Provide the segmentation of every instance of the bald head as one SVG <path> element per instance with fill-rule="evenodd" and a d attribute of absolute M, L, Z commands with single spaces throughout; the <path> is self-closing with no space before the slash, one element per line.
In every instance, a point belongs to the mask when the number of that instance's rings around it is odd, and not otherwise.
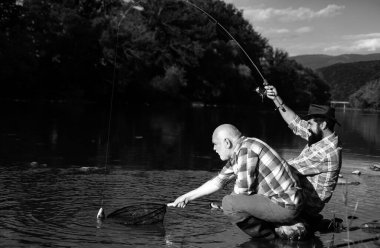
<path fill-rule="evenodd" d="M 236 127 L 230 124 L 222 124 L 216 128 L 213 134 L 213 138 L 224 139 L 226 138 L 232 141 L 233 142 L 240 138 L 242 134 L 241 133 Z"/>
<path fill-rule="evenodd" d="M 212 137 L 212 141 L 214 146 L 214 150 L 219 154 L 220 158 L 224 161 L 229 159 L 232 157 L 234 149 L 237 143 L 237 141 L 241 136 L 241 132 L 234 126 L 230 124 L 224 124 L 219 126 L 218 126 L 213 133 Z"/>

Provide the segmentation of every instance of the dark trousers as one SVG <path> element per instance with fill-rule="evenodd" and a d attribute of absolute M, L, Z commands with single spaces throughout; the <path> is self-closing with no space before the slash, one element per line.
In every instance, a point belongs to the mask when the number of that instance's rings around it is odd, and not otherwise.
<path fill-rule="evenodd" d="M 253 238 L 275 238 L 275 233 L 274 229 L 276 226 L 294 223 L 299 211 L 296 210 L 285 208 L 273 202 L 265 196 L 257 194 L 253 195 L 246 195 L 232 194 L 224 197 L 222 203 L 224 214 L 229 218 L 232 223 L 237 225 L 240 229 Z"/>

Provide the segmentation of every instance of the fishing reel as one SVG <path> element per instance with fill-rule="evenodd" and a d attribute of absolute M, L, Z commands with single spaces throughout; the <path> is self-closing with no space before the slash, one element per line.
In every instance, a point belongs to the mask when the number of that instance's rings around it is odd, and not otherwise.
<path fill-rule="evenodd" d="M 266 89 L 264 87 L 260 86 L 258 86 L 255 90 L 255 92 L 259 94 L 262 99 L 263 102 L 265 95 L 266 97 Z M 268 83 L 264 78 L 263 85 L 264 86 L 270 85 Z"/>
<path fill-rule="evenodd" d="M 255 89 L 256 93 L 258 93 L 262 99 L 263 102 L 264 97 L 266 94 L 266 90 L 262 87 L 258 86 L 260 87 L 258 87 Z"/>

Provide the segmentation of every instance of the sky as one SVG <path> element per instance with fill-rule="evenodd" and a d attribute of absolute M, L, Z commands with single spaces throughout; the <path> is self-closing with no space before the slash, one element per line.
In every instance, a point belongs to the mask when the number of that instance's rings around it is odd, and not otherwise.
<path fill-rule="evenodd" d="M 269 40 L 269 44 L 276 48 L 282 49 L 292 56 L 307 54 L 324 54 L 329 55 L 352 54 L 365 54 L 380 53 L 380 0 L 224 0 L 225 2 L 234 4 L 237 9 L 242 10 L 244 18 L 250 22 L 255 30 Z"/>

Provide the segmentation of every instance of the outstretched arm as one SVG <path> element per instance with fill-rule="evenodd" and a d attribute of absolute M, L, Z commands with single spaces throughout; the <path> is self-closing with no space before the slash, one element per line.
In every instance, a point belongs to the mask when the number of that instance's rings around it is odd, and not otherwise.
<path fill-rule="evenodd" d="M 166 206 L 173 207 L 179 207 L 183 208 L 191 201 L 201 197 L 207 195 L 211 194 L 219 190 L 221 187 L 219 184 L 215 183 L 214 179 L 211 179 L 199 187 L 177 198 L 174 202 L 166 204 L 168 205 Z"/>
<path fill-rule="evenodd" d="M 266 87 L 265 85 L 266 92 L 266 96 L 270 99 L 272 99 L 277 109 L 279 109 L 281 115 L 285 121 L 288 125 L 295 119 L 297 115 L 296 116 L 295 112 L 286 105 L 278 94 L 277 89 L 272 85 L 267 85 Z"/>

